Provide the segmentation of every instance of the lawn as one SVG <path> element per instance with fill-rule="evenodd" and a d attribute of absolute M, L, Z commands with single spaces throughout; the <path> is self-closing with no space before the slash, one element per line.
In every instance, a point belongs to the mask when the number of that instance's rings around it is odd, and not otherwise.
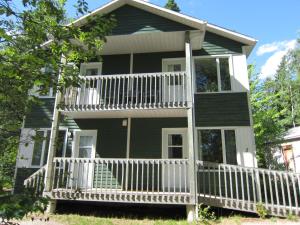
<path fill-rule="evenodd" d="M 139 219 L 117 218 L 109 218 L 90 216 L 84 216 L 73 214 L 59 214 L 55 215 L 49 215 L 50 221 L 48 222 L 38 222 L 40 218 L 45 218 L 49 216 L 37 216 L 34 223 L 29 222 L 30 218 L 25 219 L 24 221 L 19 224 L 23 225 L 40 225 L 44 224 L 53 225 L 196 225 L 196 223 L 191 224 L 186 222 L 185 220 L 158 219 Z M 223 225 L 247 225 L 266 224 L 275 225 L 284 224 L 288 225 L 293 224 L 300 224 L 300 223 L 296 218 L 288 219 L 282 219 L 273 217 L 268 219 L 263 220 L 256 217 L 251 217 L 243 215 L 235 215 L 231 216 L 225 217 L 220 217 L 215 221 L 208 223 L 212 225 L 218 224 Z M 197 223 L 200 224 L 205 224 L 203 223 Z"/>

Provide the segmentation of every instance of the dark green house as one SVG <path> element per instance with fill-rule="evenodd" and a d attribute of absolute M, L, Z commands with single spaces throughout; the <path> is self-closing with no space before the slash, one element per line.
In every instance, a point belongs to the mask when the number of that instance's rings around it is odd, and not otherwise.
<path fill-rule="evenodd" d="M 117 20 L 117 25 L 108 37 L 101 54 L 101 60 L 81 64 L 81 74 L 85 82 L 79 87 L 68 87 L 64 93 L 54 93 L 50 90 L 48 96 L 40 96 L 44 104 L 36 106 L 26 118 L 22 129 L 21 140 L 37 133 L 45 137 L 43 141 L 32 141 L 27 145 L 21 143 L 17 162 L 15 192 L 22 188 L 24 180 L 26 185 L 35 185 L 38 190 L 51 197 L 50 210 L 54 210 L 56 201 L 64 200 L 186 205 L 189 219 L 195 219 L 196 204 L 203 202 L 212 205 L 249 211 L 255 211 L 255 203 L 259 196 L 257 191 L 251 192 L 256 186 L 251 179 L 257 177 L 252 174 L 256 167 L 255 146 L 251 113 L 249 102 L 249 85 L 246 60 L 256 43 L 255 39 L 167 9 L 139 0 L 114 0 L 74 22 L 75 25 L 81 26 L 87 23 L 87 17 L 99 14 L 114 14 Z M 59 144 L 54 152 L 54 135 L 58 133 Z M 57 122 L 59 112 L 63 115 L 63 122 Z M 240 205 L 240 200 L 245 202 L 245 207 Z M 225 200 L 231 199 L 231 206 Z"/>

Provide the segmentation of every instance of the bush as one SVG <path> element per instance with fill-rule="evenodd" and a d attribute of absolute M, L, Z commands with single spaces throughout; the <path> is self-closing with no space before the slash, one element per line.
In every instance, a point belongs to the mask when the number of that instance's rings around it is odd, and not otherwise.
<path fill-rule="evenodd" d="M 210 206 L 205 206 L 201 203 L 198 207 L 198 217 L 199 221 L 205 223 L 205 224 L 209 224 L 209 221 L 215 221 L 216 219 L 215 213 L 211 210 Z"/>
<path fill-rule="evenodd" d="M 256 211 L 259 216 L 261 219 L 265 219 L 268 214 L 268 210 L 266 208 L 262 203 L 258 203 L 257 205 L 256 203 Z"/>
<path fill-rule="evenodd" d="M 0 217 L 3 223 L 7 222 L 13 219 L 18 219 L 16 220 L 22 219 L 27 215 L 30 213 L 39 212 L 40 212 L 44 213 L 46 209 L 48 202 L 48 198 L 46 198 L 40 197 L 35 195 L 33 191 L 27 190 L 25 190 L 22 194 L 10 195 L 4 196 L 0 198 Z"/>

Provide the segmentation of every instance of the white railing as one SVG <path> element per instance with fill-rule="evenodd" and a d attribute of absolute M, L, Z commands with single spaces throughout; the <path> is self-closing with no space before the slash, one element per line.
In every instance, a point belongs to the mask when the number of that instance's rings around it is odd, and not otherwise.
<path fill-rule="evenodd" d="M 44 188 L 44 184 L 45 176 L 46 166 L 44 166 L 42 167 L 26 179 L 24 181 L 24 186 L 27 188 L 31 189 L 38 195 L 42 195 Z"/>
<path fill-rule="evenodd" d="M 66 158 L 55 158 L 53 162 L 55 170 L 54 173 L 54 180 L 52 190 L 52 197 L 59 199 L 66 199 L 66 198 L 82 200 L 129 202 L 155 203 L 176 204 L 187 204 L 190 200 L 188 173 L 188 161 L 185 159 L 108 159 Z"/>
<path fill-rule="evenodd" d="M 82 84 L 78 87 L 72 87 L 66 88 L 62 101 L 61 110 L 68 111 L 106 110 L 131 109 L 146 109 L 169 108 L 182 108 L 187 106 L 186 98 L 187 94 L 186 85 L 186 72 L 169 72 L 167 73 L 130 74 L 120 75 L 108 75 L 88 76 L 82 77 Z"/>
<path fill-rule="evenodd" d="M 270 215 L 286 216 L 289 214 L 300 215 L 300 174 L 289 172 L 246 167 L 197 161 L 197 184 L 198 201 L 208 204 L 222 207 L 248 211 L 257 212 L 257 206 L 261 205 L 265 207 Z"/>

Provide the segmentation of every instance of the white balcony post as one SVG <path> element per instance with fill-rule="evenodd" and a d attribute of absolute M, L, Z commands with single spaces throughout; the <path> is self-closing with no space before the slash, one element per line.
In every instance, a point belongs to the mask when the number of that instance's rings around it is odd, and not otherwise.
<path fill-rule="evenodd" d="M 50 137 L 48 154 L 46 167 L 45 180 L 45 192 L 50 192 L 51 190 L 52 185 L 53 181 L 53 169 L 54 171 L 53 164 L 53 160 L 55 156 L 56 148 L 57 143 L 56 142 L 58 134 L 59 124 L 60 113 L 58 110 L 58 105 L 60 104 L 61 100 L 61 92 L 57 90 L 54 108 L 52 123 L 51 129 L 51 133 Z M 62 65 L 66 63 L 66 59 L 62 56 L 61 61 Z M 58 79 L 60 79 L 61 75 L 61 71 L 60 70 Z M 50 207 L 56 204 L 51 203 Z"/>
<path fill-rule="evenodd" d="M 187 79 L 186 85 L 187 89 L 187 108 L 188 130 L 188 153 L 189 167 L 188 172 L 190 184 L 190 188 L 191 198 L 190 205 L 187 205 L 187 210 L 190 212 L 196 212 L 197 204 L 196 184 L 197 185 L 195 170 L 195 161 L 194 138 L 194 108 L 193 110 L 194 102 L 194 98 L 192 70 L 192 49 L 190 41 L 190 33 L 186 31 L 185 42 L 186 69 Z M 188 213 L 188 220 L 191 221 L 191 215 L 195 221 L 196 217 L 196 213 Z M 195 210 L 191 210 L 192 207 Z"/>

